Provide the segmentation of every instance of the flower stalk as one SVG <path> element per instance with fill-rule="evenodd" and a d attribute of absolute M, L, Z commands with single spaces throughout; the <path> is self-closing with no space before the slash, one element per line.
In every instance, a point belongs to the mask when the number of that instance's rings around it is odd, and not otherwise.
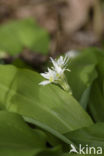
<path fill-rule="evenodd" d="M 70 87 L 66 79 L 65 78 L 63 79 L 62 80 L 59 84 L 65 91 L 70 93 L 72 96 L 72 92 Z"/>

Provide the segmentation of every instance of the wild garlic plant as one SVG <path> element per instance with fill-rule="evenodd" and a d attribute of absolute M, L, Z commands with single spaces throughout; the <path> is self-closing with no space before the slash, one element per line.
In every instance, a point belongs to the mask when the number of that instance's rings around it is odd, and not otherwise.
<path fill-rule="evenodd" d="M 72 94 L 69 84 L 67 82 L 66 77 L 64 73 L 65 71 L 69 71 L 70 73 L 70 71 L 71 70 L 67 69 L 67 65 L 69 61 L 69 56 L 67 55 L 64 56 L 66 57 L 61 56 L 57 59 L 54 60 L 53 58 L 50 58 L 53 65 L 51 68 L 48 68 L 48 71 L 44 73 L 41 73 L 41 77 L 42 76 L 46 79 L 48 80 L 45 80 L 39 83 L 39 84 L 45 86 L 43 85 L 47 85 L 51 83 L 57 84 L 61 86 L 64 90 L 70 92 L 68 93 Z"/>

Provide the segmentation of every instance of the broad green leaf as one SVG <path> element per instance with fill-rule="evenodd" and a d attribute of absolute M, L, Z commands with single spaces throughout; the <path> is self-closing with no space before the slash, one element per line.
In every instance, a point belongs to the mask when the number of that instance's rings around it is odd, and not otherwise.
<path fill-rule="evenodd" d="M 36 130 L 33 131 L 24 121 L 21 116 L 18 115 L 18 114 L 6 112 L 4 111 L 0 111 L 0 155 L 3 156 L 23 156 L 34 156 L 43 151 L 46 149 L 46 138 L 44 134 L 44 133 L 41 132 Z"/>
<path fill-rule="evenodd" d="M 68 153 L 61 155 L 62 156 L 98 156 L 98 154 L 73 154 Z M 104 156 L 104 153 L 101 155 Z"/>
<path fill-rule="evenodd" d="M 95 121 L 104 121 L 104 112 L 103 114 L 104 110 L 104 52 L 102 51 L 97 51 L 96 54 L 98 60 L 98 64 L 96 68 L 98 73 L 98 77 L 94 82 L 92 86 L 91 93 L 88 106 L 89 108 L 89 110 L 91 114 Z"/>
<path fill-rule="evenodd" d="M 16 29 L 15 31 L 16 27 L 16 24 L 12 23 L 14 24 L 8 23 L 8 25 L 2 25 L 0 28 L 0 51 L 2 51 L 10 53 L 11 55 L 15 54 L 13 55 L 17 54 L 22 51 L 23 47 L 23 46 L 18 36 L 18 33 Z"/>
<path fill-rule="evenodd" d="M 25 47 L 28 48 L 33 51 L 42 53 L 43 54 L 47 54 L 49 49 L 49 36 L 47 32 L 43 29 L 38 26 L 34 21 L 33 19 L 23 19 L 25 20 L 12 21 L 8 23 L 1 26 L 0 27 L 0 50 L 3 51 L 9 52 L 12 56 L 13 55 L 20 53 Z"/>
<path fill-rule="evenodd" d="M 19 68 L 30 69 L 32 70 L 32 67 L 27 64 L 21 59 L 18 58 L 16 59 L 12 62 L 12 66 L 13 65 Z"/>
<path fill-rule="evenodd" d="M 39 83 L 44 79 L 37 73 L 32 71 L 20 69 L 17 68 L 12 66 L 5 66 L 1 65 L 0 68 L 0 73 L 2 73 L 0 77 L 0 91 L 1 89 L 0 99 L 1 107 L 3 108 L 7 107 L 7 110 L 20 114 L 25 117 L 28 121 L 32 122 L 37 125 L 57 136 L 60 136 L 60 133 L 64 133 L 83 127 L 92 125 L 92 121 L 88 114 L 84 111 L 78 102 L 69 94 L 65 92 L 61 89 L 58 87 L 54 85 L 40 86 Z"/>
<path fill-rule="evenodd" d="M 93 116 L 94 120 L 98 122 L 102 121 L 103 123 L 104 119 L 104 97 L 101 91 L 101 89 L 99 85 L 98 80 L 97 80 L 93 83 L 91 93 L 88 106 L 91 114 Z"/>
<path fill-rule="evenodd" d="M 55 147 L 55 148 L 47 150 L 45 150 L 36 155 L 37 156 L 62 156 L 62 150 L 61 152 L 60 147 Z"/>
<path fill-rule="evenodd" d="M 74 131 L 70 132 L 65 134 L 65 136 L 71 140 L 78 146 L 80 145 L 78 144 L 80 144 L 85 147 L 87 145 L 90 147 L 102 147 L 104 150 L 104 123 L 96 123 L 98 124 L 93 124 L 92 126 L 84 128 Z"/>
<path fill-rule="evenodd" d="M 91 86 L 92 82 L 96 79 L 97 75 L 97 73 L 95 69 L 97 63 L 96 56 L 94 53 L 90 53 L 89 51 L 85 51 L 87 52 L 82 52 L 79 56 L 74 59 L 72 59 L 70 64 L 69 65 L 69 69 L 71 69 L 71 72 L 67 72 L 66 74 L 67 76 L 68 82 L 72 90 L 74 96 L 80 103 L 83 107 L 84 108 L 88 107 L 87 106 L 88 101 L 90 93 Z"/>

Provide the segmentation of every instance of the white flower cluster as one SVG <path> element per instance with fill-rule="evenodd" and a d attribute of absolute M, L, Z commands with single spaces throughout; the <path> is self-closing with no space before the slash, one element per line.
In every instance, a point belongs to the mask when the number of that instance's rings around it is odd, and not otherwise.
<path fill-rule="evenodd" d="M 69 60 L 69 56 L 67 55 L 64 56 L 66 57 L 60 56 L 59 59 L 55 60 L 57 59 L 54 60 L 53 58 L 50 58 L 53 65 L 53 66 L 52 68 L 48 68 L 48 72 L 42 73 L 41 72 L 41 76 L 42 76 L 46 79 L 48 80 L 43 81 L 40 83 L 38 84 L 42 85 L 46 85 L 52 83 L 59 84 L 63 89 L 68 91 L 70 87 L 69 86 L 67 82 L 66 81 L 64 73 L 66 70 L 69 71 L 70 71 L 70 70 L 66 68 L 67 64 Z"/>

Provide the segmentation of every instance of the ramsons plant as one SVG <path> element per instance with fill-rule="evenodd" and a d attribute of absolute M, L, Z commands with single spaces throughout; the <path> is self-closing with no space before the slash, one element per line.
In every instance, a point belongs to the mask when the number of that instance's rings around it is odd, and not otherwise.
<path fill-rule="evenodd" d="M 59 59 L 55 60 L 51 58 L 50 58 L 52 62 L 53 66 L 50 70 L 50 68 L 48 68 L 48 72 L 42 73 L 40 74 L 45 78 L 49 80 L 43 81 L 40 83 L 38 84 L 42 85 L 46 85 L 52 83 L 59 84 L 65 91 L 69 91 L 70 94 L 72 94 L 72 93 L 66 79 L 66 77 L 64 73 L 65 71 L 69 71 L 70 73 L 70 70 L 66 68 L 67 64 L 69 60 L 69 56 L 67 54 L 65 57 L 61 56 L 60 57 Z"/>
<path fill-rule="evenodd" d="M 90 156 L 98 154 L 104 156 L 104 52 L 98 49 L 91 48 L 85 50 L 77 56 L 69 58 L 69 55 L 61 56 L 55 60 L 51 58 L 52 66 L 51 68 L 48 68 L 47 72 L 41 74 L 34 71 L 30 69 L 19 68 L 13 65 L 0 65 L 0 156 L 57 156 L 86 155 Z M 76 152 L 73 155 L 72 152 Z"/>

